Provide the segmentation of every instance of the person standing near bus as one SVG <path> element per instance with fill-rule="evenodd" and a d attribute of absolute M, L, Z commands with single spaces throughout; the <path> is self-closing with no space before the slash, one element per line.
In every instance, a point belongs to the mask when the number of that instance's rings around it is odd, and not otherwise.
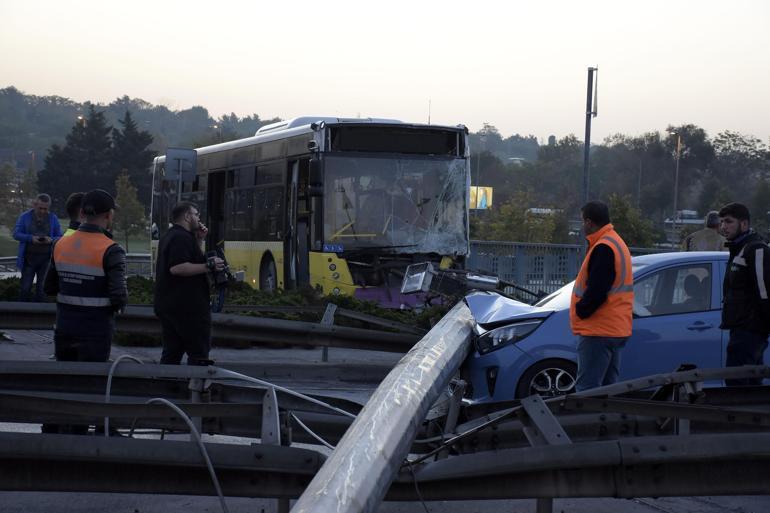
<path fill-rule="evenodd" d="M 33 204 L 33 208 L 21 214 L 17 220 L 13 232 L 13 238 L 19 241 L 17 260 L 17 267 L 21 270 L 20 301 L 30 301 L 33 280 L 37 282 L 34 301 L 39 302 L 44 302 L 43 282 L 50 262 L 52 243 L 62 236 L 60 224 L 56 215 L 50 212 L 51 198 L 48 194 L 38 194 Z"/>
<path fill-rule="evenodd" d="M 58 361 L 80 361 L 105 362 L 109 358 L 114 330 L 114 315 L 125 307 L 128 301 L 125 250 L 113 240 L 110 231 L 117 206 L 112 196 L 104 190 L 97 189 L 89 192 L 83 196 L 82 208 L 87 220 L 71 235 L 60 239 L 54 246 L 51 266 L 45 278 L 45 293 L 56 296 L 57 306 L 56 324 L 54 332 L 55 356 Z"/>
<path fill-rule="evenodd" d="M 224 270 L 224 261 L 217 257 L 206 258 L 201 249 L 201 243 L 205 238 L 208 230 L 200 220 L 199 208 L 193 203 L 184 201 L 177 204 L 172 211 L 173 224 L 160 240 L 158 248 L 154 297 L 154 310 L 161 322 L 163 350 L 160 363 L 179 365 L 186 352 L 188 365 L 206 365 L 209 361 L 211 330 L 211 320 L 208 272 Z"/>
<path fill-rule="evenodd" d="M 581 210 L 588 248 L 574 285 L 570 308 L 570 322 L 573 333 L 579 336 L 578 349 L 578 370 L 576 388 L 578 392 L 592 388 L 611 384 L 617 381 L 620 368 L 620 353 L 632 331 L 633 279 L 631 256 L 626 244 L 610 223 L 608 205 L 594 200 L 584 205 Z"/>
<path fill-rule="evenodd" d="M 82 214 L 82 200 L 84 196 L 84 193 L 80 192 L 73 193 L 67 198 L 65 206 L 70 221 L 67 229 L 62 236 L 69 236 L 75 233 L 83 222 L 85 218 Z"/>

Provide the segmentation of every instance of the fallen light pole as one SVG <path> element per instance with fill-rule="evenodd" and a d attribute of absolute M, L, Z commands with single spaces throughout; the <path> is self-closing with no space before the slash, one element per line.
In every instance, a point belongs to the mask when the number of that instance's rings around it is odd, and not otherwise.
<path fill-rule="evenodd" d="M 472 324 L 471 313 L 462 301 L 456 305 L 396 366 L 383 381 L 292 509 L 293 513 L 330 512 L 372 512 L 376 510 L 407 455 L 424 417 L 433 403 L 447 387 L 469 350 Z"/>

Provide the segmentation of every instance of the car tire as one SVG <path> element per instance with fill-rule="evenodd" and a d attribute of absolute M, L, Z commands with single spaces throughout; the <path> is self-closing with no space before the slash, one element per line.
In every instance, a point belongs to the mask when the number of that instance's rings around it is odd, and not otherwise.
<path fill-rule="evenodd" d="M 567 360 L 551 359 L 538 362 L 530 367 L 522 376 L 516 388 L 516 398 L 520 399 L 531 395 L 538 394 L 545 398 L 558 396 L 574 392 L 577 375 L 577 368 L 576 364 Z"/>
<path fill-rule="evenodd" d="M 277 270 L 273 259 L 268 255 L 263 261 L 260 267 L 259 282 L 259 287 L 261 291 L 272 292 L 276 290 L 277 286 Z"/>

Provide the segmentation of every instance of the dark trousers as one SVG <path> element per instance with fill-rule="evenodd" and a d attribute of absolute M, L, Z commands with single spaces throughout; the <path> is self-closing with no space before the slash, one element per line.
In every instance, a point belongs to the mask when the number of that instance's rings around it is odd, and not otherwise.
<path fill-rule="evenodd" d="M 621 352 L 628 338 L 584 336 L 580 335 L 578 345 L 578 371 L 576 383 L 576 391 L 582 391 L 615 383 L 618 379 L 621 361 Z"/>
<path fill-rule="evenodd" d="M 768 335 L 759 334 L 739 328 L 730 329 L 730 337 L 726 351 L 726 363 L 727 367 L 733 367 L 745 365 L 763 365 L 763 354 L 768 345 Z M 762 378 L 745 378 L 743 379 L 731 379 L 725 380 L 725 385 L 730 386 L 762 385 Z"/>
<path fill-rule="evenodd" d="M 201 365 L 207 361 L 210 349 L 211 329 L 211 320 L 209 315 L 197 317 L 179 314 L 164 313 L 157 315 L 161 320 L 163 349 L 160 364 L 181 364 L 182 356 L 187 353 L 187 365 Z"/>
<path fill-rule="evenodd" d="M 91 333 L 73 334 L 54 331 L 55 354 L 57 361 L 104 362 L 108 360 L 111 348 L 112 329 L 101 334 Z M 42 424 L 41 433 L 77 434 L 82 435 L 88 434 L 89 425 L 74 425 Z M 90 331 L 85 326 L 83 331 Z M 101 427 L 97 426 L 97 433 Z"/>
<path fill-rule="evenodd" d="M 50 253 L 28 253 L 25 257 L 23 267 L 21 273 L 21 282 L 19 298 L 20 301 L 30 301 L 32 284 L 36 276 L 36 288 L 34 297 L 34 301 L 42 303 L 45 299 L 45 295 L 43 289 L 43 284 L 50 262 Z"/>

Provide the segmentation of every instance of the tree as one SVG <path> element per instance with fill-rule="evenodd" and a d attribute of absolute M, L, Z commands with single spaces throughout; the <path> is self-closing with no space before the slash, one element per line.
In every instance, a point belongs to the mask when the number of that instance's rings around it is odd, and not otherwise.
<path fill-rule="evenodd" d="M 523 242 L 534 242 L 547 243 L 552 241 L 556 220 L 553 214 L 537 213 L 530 208 L 533 201 L 532 195 L 524 190 L 515 193 L 511 199 L 489 213 L 484 223 L 474 223 L 475 230 L 473 236 L 486 240 L 493 240 Z"/>
<path fill-rule="evenodd" d="M 113 166 L 126 172 L 131 183 L 135 184 L 139 200 L 145 208 L 145 212 L 149 212 L 152 188 L 151 177 L 149 172 L 155 153 L 147 148 L 153 143 L 153 136 L 148 132 L 138 130 L 137 125 L 130 112 L 126 111 L 123 119 L 118 122 L 122 125 L 122 129 L 112 128 L 112 144 Z"/>
<path fill-rule="evenodd" d="M 131 182 L 127 170 L 124 169 L 120 176 L 117 179 L 115 184 L 116 196 L 116 202 L 120 208 L 115 216 L 114 231 L 122 233 L 125 238 L 125 246 L 128 251 L 129 236 L 145 233 L 146 227 L 146 220 L 144 207 L 137 197 L 137 190 Z"/>
<path fill-rule="evenodd" d="M 45 160 L 45 167 L 38 175 L 38 188 L 52 196 L 52 208 L 57 211 L 61 211 L 65 200 L 71 193 L 99 188 L 112 191 L 115 183 L 116 169 L 113 164 L 110 134 L 113 128 L 107 125 L 103 113 L 97 111 L 91 104 L 87 118 L 77 121 L 66 138 L 66 143 L 63 147 L 55 144 L 49 150 Z"/>
<path fill-rule="evenodd" d="M 5 163 L 0 168 L 0 225 L 7 227 L 12 230 L 16 219 L 22 210 L 21 206 L 16 204 L 16 190 L 19 184 L 16 170 L 11 164 Z"/>
<path fill-rule="evenodd" d="M 642 218 L 640 210 L 632 206 L 630 197 L 617 194 L 611 194 L 608 199 L 608 205 L 613 226 L 629 247 L 652 247 L 655 238 L 652 225 L 649 221 Z"/>

